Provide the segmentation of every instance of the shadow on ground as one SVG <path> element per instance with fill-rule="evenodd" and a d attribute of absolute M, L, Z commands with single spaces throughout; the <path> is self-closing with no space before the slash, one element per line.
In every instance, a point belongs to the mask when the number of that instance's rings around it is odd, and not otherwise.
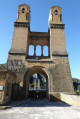
<path fill-rule="evenodd" d="M 39 99 L 35 98 L 29 98 L 29 99 L 22 101 L 14 101 L 8 106 L 15 107 L 69 107 L 71 106 L 63 102 L 59 101 L 56 102 L 50 101 L 45 98 L 37 98 Z"/>

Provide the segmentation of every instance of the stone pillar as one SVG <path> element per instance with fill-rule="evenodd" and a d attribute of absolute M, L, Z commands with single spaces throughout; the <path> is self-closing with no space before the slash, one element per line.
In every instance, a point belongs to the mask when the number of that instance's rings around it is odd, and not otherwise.
<path fill-rule="evenodd" d="M 48 45 L 48 56 L 50 56 L 50 47 Z"/>
<path fill-rule="evenodd" d="M 34 79 L 34 89 L 36 89 L 36 79 Z"/>
<path fill-rule="evenodd" d="M 26 56 L 29 56 L 29 46 L 27 47 Z"/>
<path fill-rule="evenodd" d="M 43 46 L 41 46 L 41 56 L 43 56 Z"/>
<path fill-rule="evenodd" d="M 38 79 L 38 89 L 40 89 L 40 79 Z"/>
<path fill-rule="evenodd" d="M 36 56 L 36 46 L 34 46 L 34 56 Z"/>

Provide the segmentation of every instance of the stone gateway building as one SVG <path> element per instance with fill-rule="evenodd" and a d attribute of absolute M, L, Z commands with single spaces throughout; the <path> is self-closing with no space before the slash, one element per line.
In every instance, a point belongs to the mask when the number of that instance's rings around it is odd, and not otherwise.
<path fill-rule="evenodd" d="M 4 82 L 2 83 L 0 83 L 1 86 L 0 87 L 3 86 L 3 88 L 0 92 L 0 97 L 1 103 L 5 103 L 10 101 L 10 99 L 14 98 L 19 94 L 18 96 L 20 97 L 28 98 L 29 96 L 29 83 L 30 77 L 34 74 L 39 74 L 43 75 L 46 79 L 46 97 L 51 100 L 58 99 L 60 98 L 60 95 L 58 95 L 62 92 L 67 93 L 72 93 L 74 92 L 73 87 L 70 69 L 68 57 L 68 54 L 66 50 L 65 40 L 65 36 L 64 31 L 65 26 L 62 22 L 62 10 L 61 8 L 57 6 L 51 7 L 49 17 L 49 28 L 48 32 L 31 32 L 30 29 L 30 8 L 28 5 L 24 4 L 18 6 L 18 13 L 16 22 L 14 24 L 14 29 L 12 43 L 11 49 L 10 49 L 8 57 L 6 69 L 0 70 L 0 82 Z M 36 51 L 38 47 L 39 45 L 40 47 L 41 56 L 37 55 Z M 48 50 L 47 53 L 49 55 L 44 55 L 44 49 L 46 45 Z M 33 52 L 32 56 L 29 51 L 32 46 L 31 52 Z M 15 89 L 19 88 L 18 89 L 18 90 Z M 4 75 L 5 73 L 5 77 Z"/>

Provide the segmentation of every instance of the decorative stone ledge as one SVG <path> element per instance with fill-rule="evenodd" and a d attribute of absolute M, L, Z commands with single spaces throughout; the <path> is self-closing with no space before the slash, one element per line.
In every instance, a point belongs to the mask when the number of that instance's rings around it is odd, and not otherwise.
<path fill-rule="evenodd" d="M 29 35 L 30 38 L 42 39 L 46 38 L 44 39 L 49 39 L 49 35 L 48 32 L 30 32 Z"/>
<path fill-rule="evenodd" d="M 30 27 L 30 24 L 25 22 L 14 22 L 14 27 Z"/>
<path fill-rule="evenodd" d="M 65 24 L 50 24 L 50 28 L 57 29 L 64 29 L 65 28 Z"/>
<path fill-rule="evenodd" d="M 68 57 L 68 55 L 67 51 L 53 51 L 52 54 L 52 56 L 64 57 Z"/>
<path fill-rule="evenodd" d="M 9 54 L 14 55 L 26 55 L 26 49 L 10 49 Z"/>
<path fill-rule="evenodd" d="M 52 63 L 54 62 L 50 59 L 41 59 L 39 60 L 35 59 L 37 60 L 33 59 L 26 59 L 27 62 L 34 63 Z"/>

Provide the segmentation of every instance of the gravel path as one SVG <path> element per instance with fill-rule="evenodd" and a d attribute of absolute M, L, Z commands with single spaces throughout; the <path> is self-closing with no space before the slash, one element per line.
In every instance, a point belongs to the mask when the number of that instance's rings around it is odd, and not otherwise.
<path fill-rule="evenodd" d="M 28 99 L 26 103 L 20 106 L 14 107 L 13 108 L 1 111 L 0 112 L 0 119 L 80 119 L 80 107 L 74 106 L 70 106 L 62 102 L 53 102 L 49 101 L 46 99 Z"/>

